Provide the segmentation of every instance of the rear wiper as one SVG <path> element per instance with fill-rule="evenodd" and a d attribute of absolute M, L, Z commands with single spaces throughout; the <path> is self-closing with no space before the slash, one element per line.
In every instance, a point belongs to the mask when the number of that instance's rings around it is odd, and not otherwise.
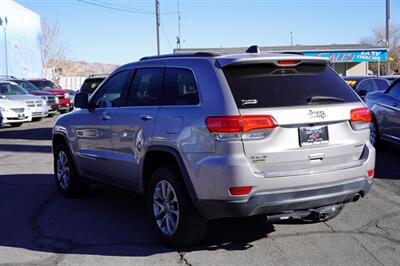
<path fill-rule="evenodd" d="M 344 99 L 336 97 L 326 96 L 311 96 L 313 97 L 308 97 L 306 100 L 307 104 L 315 104 L 319 103 L 323 104 L 336 103 L 341 103 L 345 101 Z"/>

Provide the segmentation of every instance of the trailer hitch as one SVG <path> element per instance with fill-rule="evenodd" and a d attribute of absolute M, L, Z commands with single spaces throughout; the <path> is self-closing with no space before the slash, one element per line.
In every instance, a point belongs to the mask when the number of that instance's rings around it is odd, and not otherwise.
<path fill-rule="evenodd" d="M 295 220 L 300 220 L 306 222 L 322 222 L 334 217 L 340 213 L 343 208 L 342 202 L 337 204 L 331 205 L 313 209 L 286 212 L 272 215 L 267 215 L 267 220 L 272 223 L 282 222 L 286 221 Z"/>

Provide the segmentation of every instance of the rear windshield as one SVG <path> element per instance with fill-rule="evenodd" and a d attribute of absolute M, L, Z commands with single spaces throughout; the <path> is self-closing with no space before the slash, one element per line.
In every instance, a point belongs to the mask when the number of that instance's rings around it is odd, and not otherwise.
<path fill-rule="evenodd" d="M 312 97 L 330 97 L 339 98 L 345 102 L 357 102 L 359 100 L 355 93 L 348 87 L 341 77 L 336 74 L 330 67 L 323 65 L 304 64 L 294 67 L 280 67 L 270 64 L 259 64 L 255 65 L 247 65 L 233 66 L 224 68 L 224 73 L 236 102 L 238 108 L 254 108 L 277 107 L 306 105 Z"/>
<path fill-rule="evenodd" d="M 85 93 L 92 94 L 102 82 L 105 78 L 94 78 L 96 79 L 91 79 L 85 80 L 80 89 L 80 92 Z"/>

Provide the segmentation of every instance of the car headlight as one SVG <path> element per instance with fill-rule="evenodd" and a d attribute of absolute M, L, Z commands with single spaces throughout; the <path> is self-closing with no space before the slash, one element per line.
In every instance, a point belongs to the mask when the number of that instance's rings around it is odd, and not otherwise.
<path fill-rule="evenodd" d="M 47 106 L 47 101 L 46 100 L 42 100 L 42 104 L 43 106 Z"/>
<path fill-rule="evenodd" d="M 0 107 L 0 111 L 2 112 L 6 112 L 10 109 L 4 107 Z"/>
<path fill-rule="evenodd" d="M 65 93 L 65 98 L 70 98 L 70 97 L 69 93 Z"/>
<path fill-rule="evenodd" d="M 55 97 L 55 100 L 56 104 L 59 104 L 59 98 L 57 97 Z"/>

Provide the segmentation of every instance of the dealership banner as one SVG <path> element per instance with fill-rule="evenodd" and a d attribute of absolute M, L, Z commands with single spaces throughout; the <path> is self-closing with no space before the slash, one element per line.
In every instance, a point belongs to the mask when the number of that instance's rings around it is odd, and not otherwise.
<path fill-rule="evenodd" d="M 367 50 L 365 51 L 343 51 L 337 52 L 333 51 L 323 52 L 303 52 L 304 55 L 311 56 L 316 56 L 329 58 L 330 62 L 378 62 L 378 61 L 382 62 L 387 60 L 387 51 L 383 50 Z"/>

